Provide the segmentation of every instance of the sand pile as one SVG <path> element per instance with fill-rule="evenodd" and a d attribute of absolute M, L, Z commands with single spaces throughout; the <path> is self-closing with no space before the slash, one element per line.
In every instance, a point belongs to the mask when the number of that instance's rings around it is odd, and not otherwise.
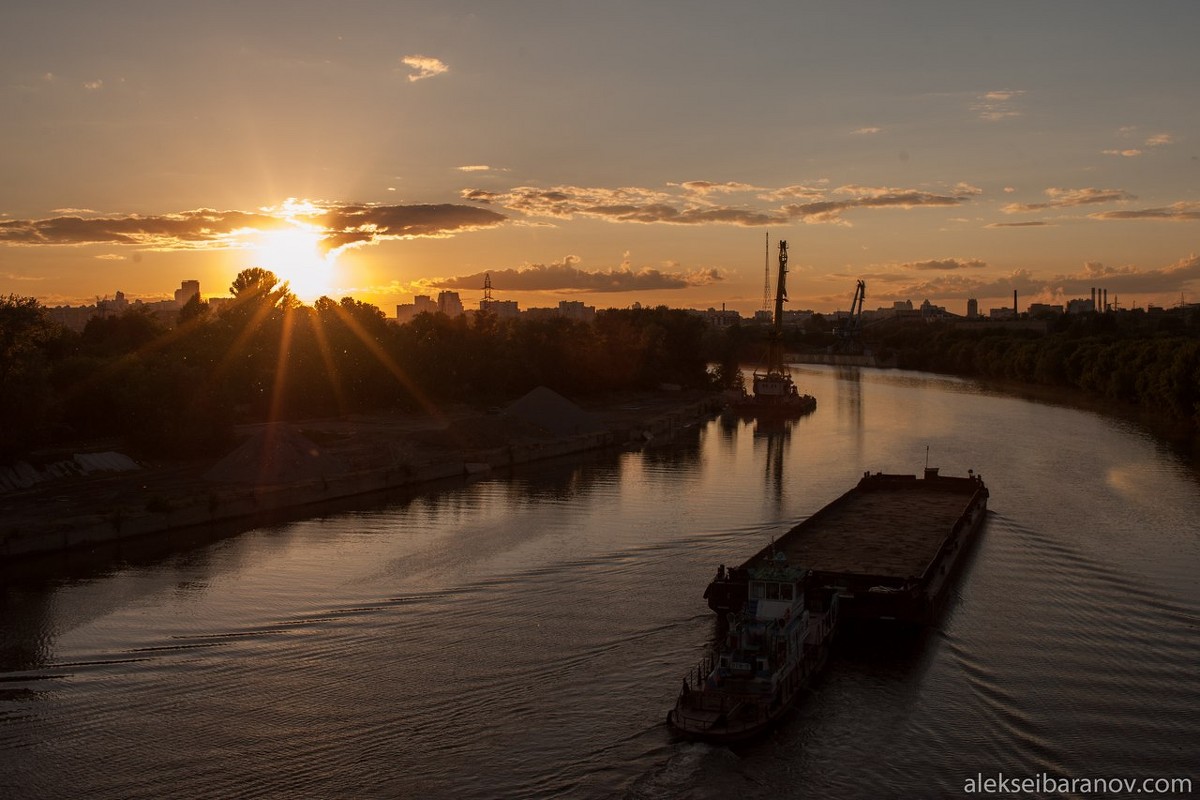
<path fill-rule="evenodd" d="M 598 416 L 584 411 L 578 406 L 547 387 L 539 386 L 511 404 L 502 415 L 506 418 L 519 421 L 542 429 L 555 436 L 568 436 L 605 431 L 605 427 Z"/>
<path fill-rule="evenodd" d="M 207 471 L 203 477 L 208 481 L 260 485 L 283 484 L 323 479 L 346 471 L 346 466 L 340 459 L 328 453 L 311 440 L 281 424 L 267 426 L 255 432 L 241 445 Z"/>

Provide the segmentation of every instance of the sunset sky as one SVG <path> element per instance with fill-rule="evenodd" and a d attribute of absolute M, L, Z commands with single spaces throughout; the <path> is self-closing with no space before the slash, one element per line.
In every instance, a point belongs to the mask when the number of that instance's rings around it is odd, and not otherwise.
<path fill-rule="evenodd" d="M 1102 286 L 1124 306 L 1200 301 L 1200 4 L 1193 2 L 503 2 L 59 2 L 5 3 L 0 18 L 0 294 L 36 295 L 49 305 L 91 303 L 99 296 L 167 298 L 183 279 L 199 279 L 205 296 L 224 295 L 238 269 L 264 265 L 290 281 L 302 298 L 352 295 L 394 313 L 396 303 L 451 287 L 473 308 L 489 271 L 497 298 L 543 306 L 574 298 L 602 307 L 654 304 L 753 311 L 763 302 L 764 233 L 790 241 L 790 309 L 847 309 L 858 278 L 868 282 L 867 309 L 924 298 L 962 314 L 969 296 L 988 307 L 1022 301 L 1061 302 Z"/>

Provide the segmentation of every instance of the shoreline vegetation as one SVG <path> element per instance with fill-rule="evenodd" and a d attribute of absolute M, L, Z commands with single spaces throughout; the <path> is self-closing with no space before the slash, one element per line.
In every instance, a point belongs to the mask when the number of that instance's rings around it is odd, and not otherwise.
<path fill-rule="evenodd" d="M 623 445 L 672 431 L 716 410 L 725 378 L 721 369 L 709 372 L 704 321 L 684 311 L 663 308 L 601 311 L 590 324 L 567 319 L 505 320 L 481 312 L 471 319 L 426 313 L 401 326 L 387 320 L 379 308 L 348 298 L 303 304 L 271 272 L 256 268 L 240 272 L 230 289 L 235 299 L 218 313 L 194 297 L 167 323 L 135 306 L 119 315 L 92 318 L 80 334 L 53 323 L 35 298 L 0 296 L 0 472 L 1 554 L 11 556 L 151 533 L 468 474 L 597 448 Z"/>
<path fill-rule="evenodd" d="M 167 323 L 135 306 L 119 315 L 92 318 L 80 334 L 55 325 L 39 302 L 29 297 L 0 297 L 0 536 L 0 554 L 7 556 L 259 515 L 273 510 L 470 474 L 584 450 L 625 445 L 695 422 L 721 406 L 723 392 L 743 384 L 738 364 L 761 357 L 762 333 L 756 326 L 711 327 L 697 315 L 669 308 L 601 310 L 590 323 L 566 319 L 504 320 L 487 313 L 455 318 L 425 313 L 402 325 L 388 321 L 380 309 L 349 297 L 304 305 L 271 272 L 256 268 L 240 272 L 230 289 L 235 300 L 217 313 L 195 296 Z M 1195 463 L 1200 455 L 1200 312 L 1067 315 L 1019 329 L 972 328 L 969 323 L 912 319 L 867 326 L 853 337 L 840 336 L 833 321 L 816 315 L 801 326 L 785 329 L 785 349 L 820 363 L 874 363 L 976 379 L 1019 395 L 1067 402 L 1140 422 Z"/>
<path fill-rule="evenodd" d="M 968 378 L 1015 395 L 1076 406 L 1136 422 L 1168 442 L 1191 463 L 1200 463 L 1200 308 L 1151 314 L 1143 311 L 1054 316 L 1044 320 L 1043 330 L 981 326 L 961 321 L 896 321 L 867 328 L 849 348 L 826 328 L 814 326 L 812 334 L 788 343 L 802 361 L 812 356 L 814 363 L 831 363 L 830 358 L 849 364 L 866 357 L 879 365 Z"/>

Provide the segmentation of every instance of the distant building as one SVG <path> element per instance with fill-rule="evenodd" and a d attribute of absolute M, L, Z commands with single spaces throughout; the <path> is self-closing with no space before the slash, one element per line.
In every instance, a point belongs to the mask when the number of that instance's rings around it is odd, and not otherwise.
<path fill-rule="evenodd" d="M 1043 317 L 1058 316 L 1064 314 L 1064 307 L 1061 305 L 1055 305 L 1040 303 L 1031 303 L 1027 312 L 1030 317 Z"/>
<path fill-rule="evenodd" d="M 934 305 L 927 299 L 925 299 L 918 310 L 922 318 L 928 319 L 945 318 L 951 316 L 944 307 Z"/>
<path fill-rule="evenodd" d="M 1073 299 L 1067 302 L 1067 313 L 1075 315 L 1094 312 L 1096 308 L 1094 300 L 1090 299 Z"/>
<path fill-rule="evenodd" d="M 594 321 L 596 310 L 594 306 L 586 306 L 582 301 L 560 301 L 558 307 L 559 315 L 568 319 L 588 323 Z"/>
<path fill-rule="evenodd" d="M 1016 315 L 1013 307 L 1009 306 L 998 308 L 993 308 L 989 310 L 988 319 L 993 320 L 1010 320 L 1015 319 Z"/>
<path fill-rule="evenodd" d="M 587 323 L 594 321 L 596 310 L 594 306 L 588 306 L 579 301 L 560 301 L 556 308 L 534 307 L 522 312 L 522 318 L 536 320 L 542 320 L 558 318 L 564 318 Z"/>
<path fill-rule="evenodd" d="M 702 317 L 706 323 L 715 327 L 727 327 L 732 325 L 741 321 L 741 314 L 735 310 L 727 310 L 724 306 L 719 310 L 711 307 L 703 311 L 692 309 L 688 309 L 688 313 Z"/>
<path fill-rule="evenodd" d="M 464 309 L 458 292 L 446 291 L 440 291 L 437 300 L 437 310 L 441 313 L 449 317 L 457 317 L 463 314 Z"/>
<path fill-rule="evenodd" d="M 414 302 L 410 304 L 398 304 L 396 307 L 396 314 L 397 322 L 402 323 L 408 322 L 421 313 L 438 313 L 438 304 L 426 295 L 414 296 Z"/>
<path fill-rule="evenodd" d="M 499 319 L 517 319 L 520 315 L 519 305 L 516 301 L 502 300 L 490 300 L 486 299 L 480 301 L 479 307 L 479 311 L 493 314 Z"/>
<path fill-rule="evenodd" d="M 174 292 L 174 302 L 181 308 L 189 302 L 192 297 L 198 297 L 200 294 L 200 284 L 198 280 L 186 280 L 181 283 L 181 287 Z"/>
<path fill-rule="evenodd" d="M 979 307 L 978 300 L 974 298 L 970 298 L 967 302 L 967 308 L 966 315 L 968 319 L 977 319 L 979 316 Z"/>

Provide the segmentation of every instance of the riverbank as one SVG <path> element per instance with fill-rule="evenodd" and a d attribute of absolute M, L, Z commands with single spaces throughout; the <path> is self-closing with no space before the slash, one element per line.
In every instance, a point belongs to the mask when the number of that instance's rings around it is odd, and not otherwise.
<path fill-rule="evenodd" d="M 503 411 L 484 413 L 462 407 L 436 415 L 366 415 L 242 427 L 238 448 L 218 459 L 183 462 L 142 462 L 132 471 L 61 475 L 0 496 L 0 554 L 6 559 L 81 548 L 96 544 L 255 517 L 375 492 L 418 485 L 601 448 L 630 446 L 669 435 L 713 415 L 724 404 L 721 395 L 699 392 L 627 393 L 577 407 L 547 390 L 537 390 Z"/>

